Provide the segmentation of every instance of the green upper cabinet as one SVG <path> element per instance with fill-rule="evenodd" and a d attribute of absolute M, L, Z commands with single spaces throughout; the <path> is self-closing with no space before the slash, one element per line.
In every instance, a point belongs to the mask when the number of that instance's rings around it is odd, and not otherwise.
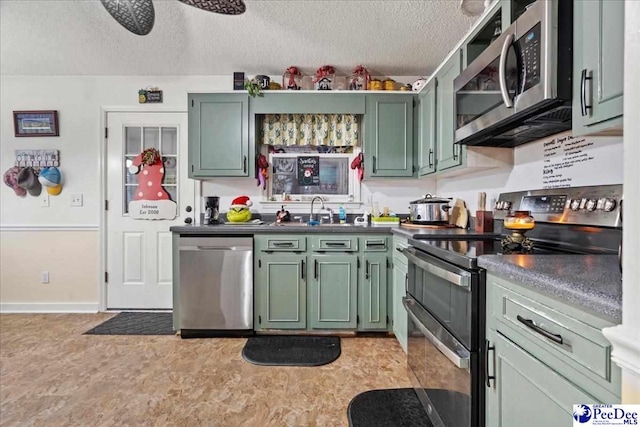
<path fill-rule="evenodd" d="M 572 127 L 574 136 L 598 132 L 622 124 L 623 102 L 624 35 L 624 0 L 590 0 L 590 1 L 574 1 L 574 41 L 573 108 Z"/>
<path fill-rule="evenodd" d="M 378 254 L 368 253 L 361 257 L 364 265 L 360 272 L 360 277 L 359 296 L 360 300 L 359 309 L 359 315 L 361 320 L 361 329 L 366 330 L 387 330 L 387 257 L 386 253 L 382 254 Z"/>
<path fill-rule="evenodd" d="M 454 79 L 461 73 L 462 57 L 461 50 L 457 50 L 436 74 L 437 86 L 436 117 L 437 117 L 436 136 L 436 167 L 438 171 L 461 165 L 465 148 L 459 145 L 454 143 L 455 106 Z"/>
<path fill-rule="evenodd" d="M 433 78 L 420 93 L 418 104 L 418 123 L 418 172 L 419 176 L 427 175 L 436 171 L 435 161 L 436 151 L 436 90 L 437 80 Z"/>
<path fill-rule="evenodd" d="M 310 318 L 310 328 L 317 329 L 355 329 L 357 325 L 357 271 L 358 255 L 337 254 L 339 255 L 317 255 L 311 256 L 309 265 L 310 281 L 308 301 Z"/>
<path fill-rule="evenodd" d="M 251 167 L 251 160 L 249 142 L 249 99 L 246 93 L 240 94 L 188 94 L 189 117 L 189 178 L 223 177 L 232 176 L 238 177 L 249 176 Z"/>
<path fill-rule="evenodd" d="M 413 149 L 413 103 L 414 97 L 410 95 L 367 95 L 367 99 L 365 119 L 365 132 L 364 150 L 366 167 L 365 172 L 366 177 L 410 177 L 414 176 Z"/>
<path fill-rule="evenodd" d="M 256 260 L 254 287 L 256 306 L 256 329 L 306 329 L 306 286 L 306 256 L 295 254 L 261 254 Z"/>

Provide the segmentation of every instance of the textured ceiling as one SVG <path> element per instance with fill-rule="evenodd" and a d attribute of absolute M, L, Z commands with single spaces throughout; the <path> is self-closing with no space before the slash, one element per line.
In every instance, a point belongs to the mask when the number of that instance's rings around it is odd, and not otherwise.
<path fill-rule="evenodd" d="M 98 0 L 0 0 L 0 72 L 5 75 L 226 75 L 236 71 L 277 75 L 290 65 L 298 65 L 305 74 L 312 74 L 320 65 L 331 64 L 343 75 L 362 63 L 377 75 L 428 75 L 468 30 L 476 18 L 468 18 L 459 11 L 459 0 L 433 0 L 413 1 L 391 0 L 246 0 L 247 13 L 237 16 L 221 15 L 200 10 L 174 0 L 155 0 L 155 26 L 148 36 L 137 36 L 127 31 L 114 20 Z"/>

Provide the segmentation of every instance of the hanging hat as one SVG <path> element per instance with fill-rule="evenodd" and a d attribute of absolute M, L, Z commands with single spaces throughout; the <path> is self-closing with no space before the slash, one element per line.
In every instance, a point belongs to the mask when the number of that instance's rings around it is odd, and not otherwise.
<path fill-rule="evenodd" d="M 20 168 L 16 166 L 10 168 L 4 173 L 3 178 L 4 183 L 11 188 L 12 188 L 17 196 L 24 196 L 28 193 L 25 189 L 18 185 L 18 180 L 17 178 L 20 171 Z"/>
<path fill-rule="evenodd" d="M 59 195 L 62 189 L 62 185 L 58 184 L 57 186 L 51 187 L 46 187 L 47 189 L 47 193 L 50 195 Z"/>
<path fill-rule="evenodd" d="M 59 169 L 56 167 L 47 167 L 40 172 L 38 179 L 43 186 L 48 187 L 55 187 L 61 183 L 61 175 Z"/>
<path fill-rule="evenodd" d="M 248 196 L 240 196 L 232 200 L 231 208 L 247 208 L 251 206 L 252 202 Z"/>
<path fill-rule="evenodd" d="M 32 167 L 26 167 L 19 172 L 17 176 L 17 184 L 21 187 L 27 190 L 31 196 L 39 196 L 41 192 L 42 188 L 41 184 L 38 179 Z"/>

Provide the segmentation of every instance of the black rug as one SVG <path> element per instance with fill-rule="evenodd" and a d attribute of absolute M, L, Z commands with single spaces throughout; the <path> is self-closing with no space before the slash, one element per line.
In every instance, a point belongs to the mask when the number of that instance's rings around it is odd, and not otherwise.
<path fill-rule="evenodd" d="M 394 427 L 434 427 L 413 388 L 399 388 L 367 391 L 358 395 L 351 400 L 347 410 L 350 427 L 381 427 L 385 426 Z M 456 391 L 440 389 L 423 389 L 431 402 L 438 410 L 438 414 L 445 426 L 471 426 L 470 413 L 471 404 L 469 396 Z"/>
<path fill-rule="evenodd" d="M 84 334 L 107 335 L 174 335 L 172 313 L 162 312 L 122 312 L 88 331 Z"/>
<path fill-rule="evenodd" d="M 304 366 L 318 366 L 330 363 L 336 360 L 341 354 L 340 338 L 329 336 L 287 336 L 264 335 L 249 337 L 242 351 L 243 358 L 248 362 L 259 365 Z"/>
<path fill-rule="evenodd" d="M 354 397 L 349 404 L 347 411 L 349 424 L 350 427 L 433 427 L 426 413 L 413 388 L 401 388 L 397 389 L 391 389 L 373 390 L 362 393 Z"/>

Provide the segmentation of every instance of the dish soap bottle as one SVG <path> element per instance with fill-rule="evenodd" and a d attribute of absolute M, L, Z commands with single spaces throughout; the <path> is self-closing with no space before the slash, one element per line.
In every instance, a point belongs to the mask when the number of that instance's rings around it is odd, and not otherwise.
<path fill-rule="evenodd" d="M 339 220 L 340 224 L 345 224 L 347 221 L 346 212 L 343 206 L 340 206 L 339 211 Z"/>

